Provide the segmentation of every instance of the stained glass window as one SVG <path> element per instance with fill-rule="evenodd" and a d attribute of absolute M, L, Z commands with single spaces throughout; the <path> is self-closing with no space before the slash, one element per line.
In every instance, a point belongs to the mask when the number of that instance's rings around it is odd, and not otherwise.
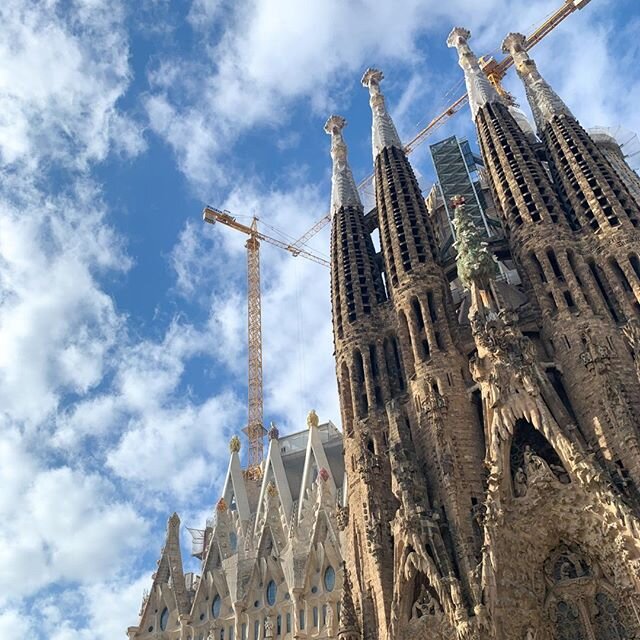
<path fill-rule="evenodd" d="M 221 610 L 221 599 L 219 595 L 216 595 L 213 600 L 211 610 L 212 610 L 212 614 L 214 618 L 218 618 L 220 614 Z"/>
<path fill-rule="evenodd" d="M 267 584 L 266 594 L 266 598 L 267 602 L 270 606 L 274 605 L 276 601 L 277 589 L 276 583 L 272 580 Z"/>
<path fill-rule="evenodd" d="M 162 612 L 160 618 L 160 628 L 162 631 L 166 630 L 169 618 L 169 612 L 168 608 L 165 607 Z"/>
<path fill-rule="evenodd" d="M 616 606 L 609 596 L 601 592 L 596 595 L 597 614 L 594 619 L 594 626 L 597 638 L 604 640 L 628 640 L 629 636 L 626 630 L 619 619 L 618 610 Z"/>
<path fill-rule="evenodd" d="M 335 571 L 332 566 L 328 565 L 326 569 L 324 575 L 324 585 L 326 590 L 330 592 L 334 590 L 335 584 Z"/>
<path fill-rule="evenodd" d="M 576 606 L 572 603 L 564 601 L 559 601 L 556 605 L 556 636 L 557 640 L 586 640 L 587 637 L 584 628 L 579 612 Z"/>

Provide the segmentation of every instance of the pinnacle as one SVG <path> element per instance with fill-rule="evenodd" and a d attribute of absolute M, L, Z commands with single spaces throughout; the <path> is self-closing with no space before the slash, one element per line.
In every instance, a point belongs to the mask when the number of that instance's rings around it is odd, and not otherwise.
<path fill-rule="evenodd" d="M 526 51 L 526 36 L 520 33 L 516 32 L 512 32 L 507 35 L 503 41 L 502 46 L 502 52 L 506 54 L 511 53 L 514 51 Z"/>
<path fill-rule="evenodd" d="M 457 27 L 453 28 L 448 37 L 446 42 L 448 47 L 452 48 L 456 48 L 460 45 L 466 43 L 471 36 L 471 32 L 467 29 L 463 27 Z"/>
<path fill-rule="evenodd" d="M 332 135 L 336 134 L 341 132 L 343 128 L 348 124 L 345 118 L 339 115 L 334 115 L 330 116 L 325 124 L 324 129 L 327 134 Z"/>
<path fill-rule="evenodd" d="M 375 68 L 369 67 L 364 73 L 361 81 L 363 86 L 369 87 L 372 85 L 377 85 L 384 79 L 384 75 L 382 71 Z"/>

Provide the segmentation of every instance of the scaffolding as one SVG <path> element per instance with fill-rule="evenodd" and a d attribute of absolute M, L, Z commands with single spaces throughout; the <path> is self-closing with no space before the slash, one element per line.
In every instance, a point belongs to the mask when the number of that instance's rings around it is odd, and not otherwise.
<path fill-rule="evenodd" d="M 454 135 L 437 143 L 429 146 L 438 182 L 438 188 L 444 204 L 452 239 L 456 240 L 453 224 L 454 211 L 451 207 L 451 198 L 460 195 L 464 197 L 467 211 L 476 224 L 477 228 L 485 237 L 489 238 L 496 234 L 492 226 L 495 223 L 486 216 L 485 211 L 486 206 L 479 182 L 478 170 L 482 163 L 481 159 L 473 153 L 467 140 L 459 139 Z"/>

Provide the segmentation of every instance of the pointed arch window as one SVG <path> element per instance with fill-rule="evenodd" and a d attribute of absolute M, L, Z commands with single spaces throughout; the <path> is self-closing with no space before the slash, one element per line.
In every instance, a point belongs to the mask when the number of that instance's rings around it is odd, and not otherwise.
<path fill-rule="evenodd" d="M 602 571 L 594 569 L 576 544 L 562 544 L 551 553 L 543 566 L 548 589 L 548 605 L 547 614 L 553 630 L 553 640 L 587 640 L 593 638 L 600 640 L 630 640 L 636 636 L 637 628 L 630 608 L 602 575 Z"/>
<path fill-rule="evenodd" d="M 335 587 L 335 571 L 330 564 L 325 570 L 324 575 L 324 584 L 326 591 L 331 592 Z"/>
<path fill-rule="evenodd" d="M 162 631 L 166 630 L 168 624 L 169 616 L 169 611 L 167 607 L 165 607 L 162 612 L 160 618 L 160 628 Z"/>
<path fill-rule="evenodd" d="M 221 612 L 222 601 L 219 595 L 217 593 L 212 602 L 211 611 L 212 611 L 212 615 L 214 618 L 218 618 Z"/>
<path fill-rule="evenodd" d="M 277 594 L 277 586 L 274 580 L 270 580 L 267 586 L 266 591 L 266 597 L 267 603 L 271 606 L 275 605 Z"/>

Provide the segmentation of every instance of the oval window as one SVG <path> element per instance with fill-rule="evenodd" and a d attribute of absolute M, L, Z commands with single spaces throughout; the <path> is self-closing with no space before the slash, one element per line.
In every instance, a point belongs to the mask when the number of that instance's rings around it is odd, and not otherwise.
<path fill-rule="evenodd" d="M 160 628 L 162 631 L 166 630 L 169 618 L 169 612 L 168 608 L 165 607 L 162 612 L 160 618 Z"/>
<path fill-rule="evenodd" d="M 266 598 L 267 602 L 271 607 L 276 603 L 277 588 L 276 584 L 272 579 L 268 584 L 266 590 Z"/>
<path fill-rule="evenodd" d="M 219 595 L 216 595 L 213 600 L 211 610 L 212 610 L 212 614 L 214 618 L 218 618 L 220 614 L 221 610 L 221 599 Z"/>
<path fill-rule="evenodd" d="M 335 571 L 332 566 L 328 566 L 325 571 L 324 576 L 324 585 L 326 590 L 330 592 L 334 590 L 335 584 Z"/>

